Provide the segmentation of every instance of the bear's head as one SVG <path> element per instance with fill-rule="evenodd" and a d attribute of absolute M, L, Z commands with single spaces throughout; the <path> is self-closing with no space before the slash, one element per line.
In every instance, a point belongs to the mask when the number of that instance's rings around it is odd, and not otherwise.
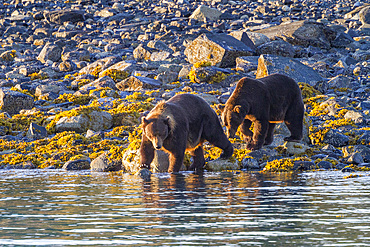
<path fill-rule="evenodd" d="M 158 150 L 162 148 L 164 140 L 167 138 L 171 131 L 171 118 L 169 117 L 165 117 L 157 116 L 159 117 L 152 118 L 146 119 L 148 118 L 142 118 L 142 124 L 143 134 L 151 141 L 154 148 Z"/>
<path fill-rule="evenodd" d="M 239 126 L 241 125 L 246 115 L 246 112 L 241 105 L 234 105 L 236 106 L 226 104 L 225 106 L 223 105 L 219 105 L 218 107 L 221 111 L 221 119 L 226 128 L 226 134 L 229 138 L 233 138 L 235 135 Z"/>

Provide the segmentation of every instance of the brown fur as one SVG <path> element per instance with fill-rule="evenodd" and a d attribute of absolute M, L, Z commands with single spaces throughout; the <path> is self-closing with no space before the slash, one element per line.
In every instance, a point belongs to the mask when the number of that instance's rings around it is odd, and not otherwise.
<path fill-rule="evenodd" d="M 216 114 L 208 104 L 200 97 L 190 94 L 181 94 L 173 97 L 168 101 L 158 103 L 150 112 L 147 117 L 142 119 L 143 136 L 140 150 L 141 156 L 141 166 L 148 169 L 154 157 L 154 149 L 162 149 L 169 153 L 169 172 L 178 172 L 182 166 L 185 150 L 189 151 L 193 158 L 193 163 L 189 169 L 196 170 L 201 169 L 205 163 L 202 145 L 203 141 L 207 141 L 220 148 L 224 151 L 220 158 L 229 158 L 233 152 L 233 148 L 224 133 L 221 125 Z"/>
<path fill-rule="evenodd" d="M 241 131 L 247 144 L 249 149 L 253 150 L 261 148 L 262 146 L 271 144 L 273 140 L 273 131 L 276 123 L 284 121 L 291 133 L 290 137 L 285 138 L 286 141 L 299 141 L 302 137 L 303 122 L 304 106 L 300 90 L 296 82 L 291 78 L 287 76 L 279 74 L 275 74 L 259 79 L 243 78 L 238 82 L 234 91 L 226 103 L 224 107 L 219 107 L 222 111 L 222 120 L 227 130 L 227 134 L 230 138 L 234 136 L 239 126 L 241 125 Z M 252 122 L 254 125 L 253 133 L 250 129 Z"/>

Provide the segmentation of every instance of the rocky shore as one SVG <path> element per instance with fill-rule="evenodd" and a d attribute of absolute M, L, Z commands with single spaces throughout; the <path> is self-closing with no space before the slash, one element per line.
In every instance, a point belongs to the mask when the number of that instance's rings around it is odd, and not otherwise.
<path fill-rule="evenodd" d="M 47 1 L 35 0 L 5 0 L 0 7 L 0 66 L 0 169 L 32 169 L 36 168 L 77 170 L 137 172 L 138 168 L 138 150 L 141 138 L 140 117 L 152 108 L 158 101 L 167 99 L 179 93 L 193 93 L 203 97 L 216 111 L 216 104 L 225 103 L 240 78 L 247 76 L 257 78 L 274 73 L 287 74 L 299 83 L 305 103 L 305 136 L 301 143 L 284 143 L 283 138 L 289 133 L 284 123 L 276 127 L 274 143 L 251 153 L 240 138 L 231 140 L 235 148 L 234 156 L 227 163 L 217 160 L 221 150 L 205 144 L 208 171 L 233 170 L 258 170 L 271 171 L 333 169 L 351 172 L 357 170 L 370 170 L 370 1 L 315 1 L 311 0 L 245 1 L 212 0 L 208 1 L 166 0 L 157 1 L 137 0 L 85 0 Z M 167 155 L 158 150 L 152 168 L 154 172 L 166 171 Z M 190 162 L 187 156 L 185 166 Z"/>

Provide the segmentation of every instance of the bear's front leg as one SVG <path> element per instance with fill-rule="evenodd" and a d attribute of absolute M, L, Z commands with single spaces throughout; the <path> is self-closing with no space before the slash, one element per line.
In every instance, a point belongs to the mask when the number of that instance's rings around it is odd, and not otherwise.
<path fill-rule="evenodd" d="M 257 150 L 261 148 L 265 142 L 266 135 L 268 130 L 269 123 L 268 120 L 257 120 L 253 122 L 254 126 L 253 133 L 253 137 L 251 142 L 247 144 L 247 148 L 251 150 Z"/>
<path fill-rule="evenodd" d="M 250 143 L 252 141 L 253 133 L 250 129 L 252 122 L 250 120 L 246 119 L 244 119 L 244 120 L 240 128 L 241 128 L 241 132 L 243 135 L 243 139 L 246 143 Z"/>
<path fill-rule="evenodd" d="M 179 153 L 170 153 L 169 158 L 169 165 L 168 172 L 171 173 L 175 173 L 179 172 L 182 166 L 184 158 L 185 148 L 182 153 L 178 152 Z"/>
<path fill-rule="evenodd" d="M 142 169 L 146 168 L 146 169 L 150 170 L 150 165 L 154 158 L 155 152 L 155 150 L 153 146 L 151 141 L 144 135 L 143 136 L 142 141 L 140 149 L 140 168 Z"/>

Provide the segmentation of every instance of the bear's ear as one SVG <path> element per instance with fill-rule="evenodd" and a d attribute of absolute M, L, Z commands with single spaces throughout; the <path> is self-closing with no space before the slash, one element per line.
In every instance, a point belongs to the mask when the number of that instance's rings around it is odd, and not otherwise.
<path fill-rule="evenodd" d="M 149 123 L 149 122 L 145 117 L 142 117 L 141 121 L 142 119 L 142 124 L 144 125 Z"/>
<path fill-rule="evenodd" d="M 233 109 L 233 111 L 239 114 L 240 114 L 240 113 L 242 110 L 242 106 L 240 105 L 236 105 Z"/>
<path fill-rule="evenodd" d="M 223 111 L 225 107 L 226 106 L 222 104 L 218 104 L 217 107 L 220 111 Z"/>

